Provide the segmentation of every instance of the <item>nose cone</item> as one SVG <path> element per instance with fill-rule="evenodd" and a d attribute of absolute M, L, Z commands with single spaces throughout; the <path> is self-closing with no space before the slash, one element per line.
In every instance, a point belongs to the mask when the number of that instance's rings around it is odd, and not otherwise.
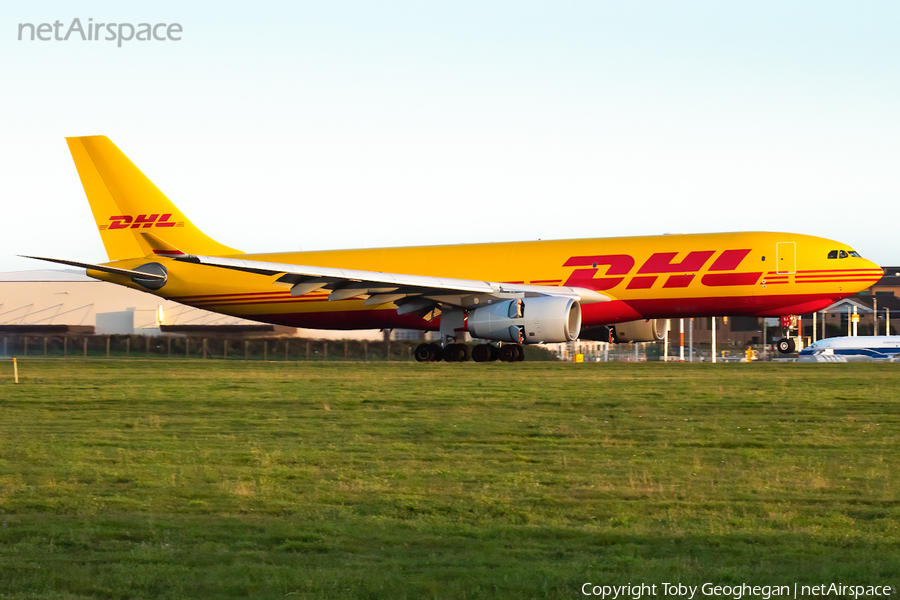
<path fill-rule="evenodd" d="M 854 269 L 859 269 L 858 272 L 860 275 L 856 283 L 858 287 L 857 292 L 867 289 L 878 282 L 884 274 L 883 268 L 866 258 L 854 258 L 857 262 L 858 266 L 854 265 Z"/>
<path fill-rule="evenodd" d="M 879 275 L 883 275 L 883 268 L 871 261 L 867 259 L 863 258 L 865 264 L 865 268 L 879 271 Z"/>

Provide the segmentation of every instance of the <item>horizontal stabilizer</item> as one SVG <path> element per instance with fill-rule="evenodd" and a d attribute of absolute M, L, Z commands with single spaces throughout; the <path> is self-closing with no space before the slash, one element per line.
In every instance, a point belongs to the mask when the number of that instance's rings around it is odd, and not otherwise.
<path fill-rule="evenodd" d="M 168 276 L 158 274 L 93 264 L 66 260 L 31 256 L 22 256 L 22 257 L 52 262 L 86 269 L 127 276 L 148 280 L 166 280 Z"/>

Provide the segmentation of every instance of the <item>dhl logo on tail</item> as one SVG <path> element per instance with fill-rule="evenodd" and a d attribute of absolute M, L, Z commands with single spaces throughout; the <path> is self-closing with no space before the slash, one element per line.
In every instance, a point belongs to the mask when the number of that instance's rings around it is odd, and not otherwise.
<path fill-rule="evenodd" d="M 165 228 L 172 227 L 184 227 L 184 221 L 179 222 L 169 221 L 173 214 L 152 214 L 148 215 L 142 214 L 135 217 L 128 215 L 118 215 L 109 217 L 110 224 L 98 226 L 100 230 L 135 229 L 157 227 Z"/>

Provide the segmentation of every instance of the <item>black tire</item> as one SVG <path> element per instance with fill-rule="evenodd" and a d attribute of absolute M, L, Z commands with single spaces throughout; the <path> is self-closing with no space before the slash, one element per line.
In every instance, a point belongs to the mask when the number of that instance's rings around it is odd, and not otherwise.
<path fill-rule="evenodd" d="M 489 344 L 480 344 L 475 346 L 471 350 L 471 357 L 474 362 L 488 362 L 491 358 L 491 352 Z"/>
<path fill-rule="evenodd" d="M 499 347 L 491 344 L 487 344 L 490 351 L 490 356 L 489 360 L 492 362 L 499 360 Z"/>
<path fill-rule="evenodd" d="M 431 344 L 421 344 L 416 347 L 414 354 L 415 358 L 417 362 L 429 362 L 433 360 L 433 354 Z"/>
<path fill-rule="evenodd" d="M 442 356 L 444 361 L 449 362 L 455 362 L 455 344 L 448 344 L 443 347 L 442 352 Z"/>
<path fill-rule="evenodd" d="M 458 350 L 458 362 L 465 362 L 469 360 L 471 352 L 470 351 L 470 347 L 465 344 L 459 343 L 461 344 L 457 344 Z"/>
<path fill-rule="evenodd" d="M 499 359 L 504 362 L 513 362 L 518 360 L 518 354 L 519 350 L 517 345 L 513 344 L 505 344 L 499 348 Z"/>
<path fill-rule="evenodd" d="M 520 344 L 516 346 L 518 353 L 516 360 L 518 362 L 523 362 L 525 359 L 525 354 L 524 349 Z"/>
<path fill-rule="evenodd" d="M 777 342 L 777 347 L 778 351 L 782 354 L 789 354 L 795 351 L 796 345 L 794 339 L 790 338 L 783 338 Z"/>
<path fill-rule="evenodd" d="M 444 352 L 440 345 L 433 343 L 429 345 L 432 350 L 432 356 L 431 361 L 438 362 L 442 360 L 444 356 Z"/>
<path fill-rule="evenodd" d="M 463 345 L 454 343 L 444 347 L 444 360 L 448 362 L 460 362 L 464 360 L 465 350 Z"/>

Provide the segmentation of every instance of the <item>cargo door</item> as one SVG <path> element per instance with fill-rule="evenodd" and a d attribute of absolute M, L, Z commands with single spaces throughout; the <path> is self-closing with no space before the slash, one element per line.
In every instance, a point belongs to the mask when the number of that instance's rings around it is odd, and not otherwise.
<path fill-rule="evenodd" d="M 796 242 L 778 242 L 776 245 L 776 262 L 777 268 L 776 270 L 778 274 L 792 274 L 796 273 Z"/>

